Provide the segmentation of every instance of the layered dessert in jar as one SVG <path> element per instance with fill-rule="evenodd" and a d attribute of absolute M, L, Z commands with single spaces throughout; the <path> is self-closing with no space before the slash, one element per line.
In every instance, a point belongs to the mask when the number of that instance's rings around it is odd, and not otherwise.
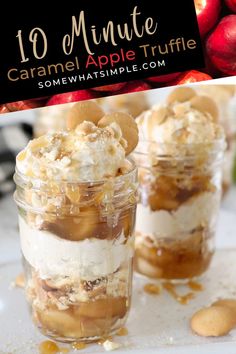
<path fill-rule="evenodd" d="M 215 85 L 202 85 L 196 86 L 197 92 L 202 95 L 206 95 L 214 100 L 218 108 L 219 112 L 219 121 L 223 128 L 225 133 L 227 144 L 227 148 L 225 152 L 223 166 L 223 176 L 222 180 L 223 194 L 225 194 L 233 184 L 233 171 L 236 152 L 236 89 L 236 85 L 226 85 L 219 84 Z"/>
<path fill-rule="evenodd" d="M 225 149 L 225 141 L 223 129 L 218 122 L 218 114 L 217 107 L 209 97 L 198 96 L 194 90 L 185 87 L 176 89 L 168 96 L 166 104 L 154 107 L 137 118 L 140 134 L 140 141 L 134 153 L 134 157 L 139 169 L 140 199 L 137 209 L 136 238 L 135 245 L 135 269 L 140 273 L 149 277 L 175 280 L 192 278 L 201 275 L 209 266 L 214 250 L 214 237 L 218 211 L 221 198 L 221 182 L 223 153 Z"/>
<path fill-rule="evenodd" d="M 33 320 L 43 333 L 58 340 L 67 341 L 94 340 L 112 333 L 124 325 L 130 306 L 132 270 L 132 262 L 134 250 L 134 238 L 133 234 L 137 197 L 137 172 L 133 162 L 127 156 L 136 146 L 138 139 L 138 129 L 132 117 L 123 113 L 114 113 L 106 115 L 95 102 L 80 102 L 73 106 L 68 117 L 68 131 L 45 135 L 30 142 L 17 157 L 15 178 L 16 186 L 15 198 L 18 208 L 21 245 L 26 275 L 26 294 L 31 310 Z"/>

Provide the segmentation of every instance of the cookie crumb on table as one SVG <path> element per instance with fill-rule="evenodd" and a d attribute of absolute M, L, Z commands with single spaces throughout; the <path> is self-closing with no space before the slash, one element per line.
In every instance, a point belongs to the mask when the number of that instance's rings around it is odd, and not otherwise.
<path fill-rule="evenodd" d="M 106 340 L 103 344 L 104 349 L 107 351 L 112 351 L 117 349 L 121 347 L 122 345 L 119 343 L 108 340 Z"/>

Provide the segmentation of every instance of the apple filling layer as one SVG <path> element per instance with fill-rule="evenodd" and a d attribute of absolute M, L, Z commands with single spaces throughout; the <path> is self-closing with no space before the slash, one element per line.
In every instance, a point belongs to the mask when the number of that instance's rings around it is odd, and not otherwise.
<path fill-rule="evenodd" d="M 213 253 L 211 246 L 213 234 L 205 229 L 199 229 L 185 236 L 184 239 L 176 240 L 164 240 L 156 241 L 154 247 L 148 236 L 143 235 L 141 236 L 142 240 L 136 249 L 135 263 L 135 267 L 138 272 L 152 278 L 175 279 L 183 279 L 190 278 L 201 275 L 208 267 L 212 257 Z"/>
<path fill-rule="evenodd" d="M 90 281 L 86 280 L 76 280 L 69 277 L 60 277 L 52 279 L 41 279 L 36 271 L 28 264 L 29 281 L 27 283 L 26 292 L 28 300 L 31 305 L 32 316 L 34 321 L 44 334 L 58 338 L 67 338 L 67 341 L 79 339 L 87 339 L 91 337 L 99 337 L 107 335 L 121 326 L 125 321 L 130 305 L 129 272 L 126 265 L 117 270 L 114 274 Z"/>
<path fill-rule="evenodd" d="M 137 271 L 150 277 L 168 279 L 186 279 L 201 275 L 208 268 L 213 252 L 213 248 L 212 244 L 220 198 L 220 192 L 212 175 L 198 175 L 186 177 L 166 175 L 162 175 L 155 177 L 154 170 L 152 175 L 147 170 L 144 174 L 144 169 L 140 169 L 140 186 L 141 202 L 138 206 L 137 213 L 135 267 Z"/>

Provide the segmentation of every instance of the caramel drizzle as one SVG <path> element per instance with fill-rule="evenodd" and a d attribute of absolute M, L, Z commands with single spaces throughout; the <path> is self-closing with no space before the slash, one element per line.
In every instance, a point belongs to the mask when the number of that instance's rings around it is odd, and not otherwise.
<path fill-rule="evenodd" d="M 146 293 L 153 295 L 159 295 L 161 292 L 161 287 L 158 285 L 150 283 L 146 283 L 148 284 L 145 284 L 143 288 Z"/>
<path fill-rule="evenodd" d="M 48 340 L 41 342 L 39 346 L 39 353 L 42 354 L 65 354 L 69 353 L 71 349 L 69 348 L 63 347 L 59 347 L 55 342 Z M 81 350 L 86 348 L 86 343 L 82 342 L 73 342 L 71 346 L 72 349 Z"/>
<path fill-rule="evenodd" d="M 48 340 L 41 342 L 39 346 L 39 350 L 40 354 L 55 354 L 60 352 L 60 349 L 56 343 Z"/>
<path fill-rule="evenodd" d="M 188 287 L 194 291 L 203 291 L 204 289 L 203 285 L 201 283 L 191 280 L 189 280 L 188 284 L 187 282 Z"/>
<path fill-rule="evenodd" d="M 188 304 L 190 300 L 192 300 L 195 296 L 196 295 L 192 292 L 190 292 L 184 295 L 179 295 L 176 290 L 176 286 L 173 284 L 169 282 L 165 282 L 162 284 L 164 289 L 178 302 L 183 305 L 184 305 Z"/>
<path fill-rule="evenodd" d="M 204 290 L 203 285 L 193 280 L 189 280 L 185 285 L 189 287 L 189 288 L 194 291 L 188 293 L 184 295 L 180 295 L 176 290 L 177 285 L 170 282 L 166 282 L 162 283 L 162 287 L 176 300 L 181 304 L 186 304 L 195 297 L 195 296 L 194 292 L 198 292 Z M 160 294 L 162 289 L 161 286 L 151 283 L 146 283 L 143 288 L 144 292 L 145 292 L 152 295 L 158 295 Z"/>
<path fill-rule="evenodd" d="M 119 329 L 116 333 L 116 335 L 120 336 L 124 336 L 128 335 L 128 331 L 126 327 L 123 327 Z"/>

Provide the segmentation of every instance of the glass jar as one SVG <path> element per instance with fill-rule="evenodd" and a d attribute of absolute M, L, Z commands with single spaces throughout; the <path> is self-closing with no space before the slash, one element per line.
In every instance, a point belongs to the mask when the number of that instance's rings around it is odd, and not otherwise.
<path fill-rule="evenodd" d="M 139 171 L 139 185 L 140 199 L 137 209 L 137 215 L 135 249 L 135 267 L 136 271 L 149 277 L 175 280 L 192 278 L 201 275 L 209 266 L 214 250 L 214 237 L 218 212 L 221 198 L 221 188 L 222 164 L 225 142 L 223 140 L 213 143 L 211 147 L 202 145 L 180 146 L 173 144 L 159 144 L 148 142 L 141 142 L 134 155 Z"/>
<path fill-rule="evenodd" d="M 234 106 L 235 104 L 236 106 L 235 85 L 200 85 L 195 87 L 199 93 L 209 97 L 214 100 L 217 106 L 219 113 L 219 122 L 223 128 L 225 133 L 227 144 L 227 148 L 225 152 L 223 164 L 222 187 L 223 196 L 228 192 L 233 183 L 233 173 L 234 161 L 236 149 L 236 136 L 235 138 L 236 128 Z"/>
<path fill-rule="evenodd" d="M 33 320 L 44 335 L 66 342 L 95 340 L 111 334 L 124 325 L 130 308 L 132 271 L 132 262 L 134 250 L 134 238 L 133 231 L 135 219 L 137 196 L 137 171 L 132 161 L 132 170 L 124 174 L 102 182 L 79 183 L 75 182 L 60 182 L 46 183 L 42 181 L 30 179 L 16 171 L 14 179 L 16 183 L 15 201 L 18 205 L 21 246 L 26 277 L 26 296 L 30 306 Z"/>

